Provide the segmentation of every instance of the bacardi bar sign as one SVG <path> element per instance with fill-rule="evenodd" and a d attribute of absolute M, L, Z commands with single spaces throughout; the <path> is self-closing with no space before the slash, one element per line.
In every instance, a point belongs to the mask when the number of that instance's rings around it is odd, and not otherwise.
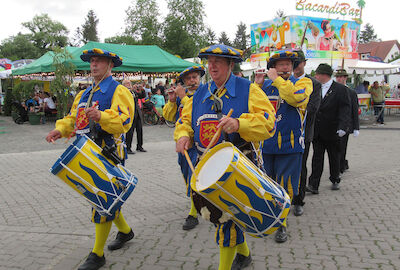
<path fill-rule="evenodd" d="M 352 7 L 350 4 L 343 2 L 337 2 L 333 5 L 329 5 L 317 3 L 306 0 L 297 0 L 296 3 L 296 10 L 303 11 L 309 11 L 313 12 L 326 13 L 336 15 L 356 17 L 360 17 L 360 10 L 361 9 Z"/>

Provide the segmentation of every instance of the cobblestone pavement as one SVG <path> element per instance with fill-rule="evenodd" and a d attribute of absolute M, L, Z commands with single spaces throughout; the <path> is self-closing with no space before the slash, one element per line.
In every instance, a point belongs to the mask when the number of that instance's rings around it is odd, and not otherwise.
<path fill-rule="evenodd" d="M 283 244 L 274 243 L 273 236 L 265 239 L 247 238 L 253 257 L 253 262 L 249 269 L 400 269 L 400 190 L 399 141 L 400 116 L 394 115 L 387 118 L 385 129 L 373 128 L 363 128 L 359 137 L 350 137 L 348 155 L 350 170 L 343 175 L 340 191 L 331 191 L 328 179 L 326 162 L 319 195 L 306 196 L 305 214 L 298 218 L 289 213 L 288 224 L 289 240 Z M 61 181 L 49 173 L 49 169 L 63 151 L 67 145 L 60 141 L 53 145 L 45 143 L 44 138 L 55 123 L 37 126 L 14 124 L 10 118 L 0 116 L 0 269 L 74 269 L 85 260 L 94 243 L 94 226 L 90 222 L 90 209 L 88 203 Z M 215 228 L 209 223 L 201 219 L 199 226 L 188 232 L 180 229 L 190 206 L 178 168 L 172 135 L 173 129 L 163 126 L 144 127 L 145 148 L 149 152 L 130 155 L 126 165 L 139 179 L 138 186 L 123 207 L 123 213 L 135 233 L 135 238 L 119 251 L 105 251 L 107 263 L 102 269 L 218 269 L 218 249 L 213 240 Z M 109 241 L 115 237 L 116 229 L 114 225 Z"/>

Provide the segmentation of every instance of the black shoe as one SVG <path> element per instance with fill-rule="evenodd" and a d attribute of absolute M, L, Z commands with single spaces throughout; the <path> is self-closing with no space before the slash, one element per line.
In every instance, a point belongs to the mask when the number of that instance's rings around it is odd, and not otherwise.
<path fill-rule="evenodd" d="M 80 270 L 96 270 L 100 268 L 104 265 L 105 265 L 105 259 L 104 255 L 101 257 L 100 257 L 96 254 L 92 252 L 91 252 L 84 263 L 77 269 Z"/>
<path fill-rule="evenodd" d="M 129 149 L 127 150 L 127 154 L 135 154 L 135 152 Z"/>
<path fill-rule="evenodd" d="M 278 243 L 283 243 L 287 241 L 287 238 L 286 227 L 282 226 L 281 225 L 278 229 L 276 234 L 275 235 L 275 241 Z"/>
<path fill-rule="evenodd" d="M 304 211 L 303 206 L 299 205 L 294 205 L 294 212 L 293 212 L 295 216 L 300 216 L 302 215 Z"/>
<path fill-rule="evenodd" d="M 339 183 L 333 183 L 331 187 L 331 190 L 339 190 L 340 188 Z"/>
<path fill-rule="evenodd" d="M 183 223 L 183 230 L 190 230 L 192 229 L 199 224 L 199 223 L 198 219 L 190 215 L 186 218 L 184 225 Z"/>
<path fill-rule="evenodd" d="M 237 253 L 237 254 L 232 264 L 231 270 L 239 270 L 244 268 L 250 265 L 250 264 L 252 260 L 251 255 L 250 253 L 247 257 L 241 254 Z"/>
<path fill-rule="evenodd" d="M 137 147 L 136 150 L 136 151 L 141 152 L 148 152 L 146 150 L 141 147 Z"/>
<path fill-rule="evenodd" d="M 108 249 L 111 250 L 115 250 L 119 249 L 123 247 L 125 243 L 132 239 L 135 236 L 131 228 L 131 231 L 127 234 L 121 233 L 123 232 L 118 232 L 115 240 L 114 240 L 108 245 Z"/>
<path fill-rule="evenodd" d="M 309 185 L 305 187 L 306 192 L 311 192 L 313 194 L 319 194 L 319 193 L 318 189 L 315 189 L 311 186 Z"/>

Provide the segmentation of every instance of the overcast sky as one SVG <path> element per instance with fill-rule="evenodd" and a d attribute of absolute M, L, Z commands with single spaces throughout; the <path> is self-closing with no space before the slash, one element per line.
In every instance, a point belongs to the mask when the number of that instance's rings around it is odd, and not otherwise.
<path fill-rule="evenodd" d="M 0 41 L 19 32 L 26 32 L 20 23 L 30 21 L 36 14 L 47 13 L 53 19 L 62 23 L 69 29 L 71 37 L 77 28 L 83 24 L 88 10 L 93 9 L 99 19 L 98 30 L 99 36 L 102 42 L 106 38 L 122 33 L 124 27 L 125 11 L 133 0 L 118 0 L 114 1 L 96 0 L 56 0 L 52 1 L 46 0 L 4 0 L 8 3 L 2 3 L 2 24 L 0 32 Z M 252 24 L 273 19 L 278 9 L 284 10 L 287 15 L 303 15 L 295 9 L 297 0 L 280 0 L 276 1 L 266 0 L 203 0 L 205 12 L 205 23 L 215 31 L 218 37 L 221 31 L 226 31 L 229 37 L 233 40 L 239 22 L 244 22 L 248 27 Z M 398 28 L 400 20 L 400 13 L 396 6 L 400 4 L 395 0 L 365 0 L 366 6 L 363 12 L 363 25 L 368 22 L 372 24 L 379 38 L 385 40 L 400 39 L 400 32 Z M 306 3 L 316 3 L 333 5 L 337 2 L 346 2 L 356 7 L 356 0 L 306 0 Z M 167 7 L 166 0 L 157 0 L 162 16 L 167 15 Z M 305 16 L 322 17 L 322 13 L 304 12 Z M 336 15 L 330 18 L 337 19 Z"/>

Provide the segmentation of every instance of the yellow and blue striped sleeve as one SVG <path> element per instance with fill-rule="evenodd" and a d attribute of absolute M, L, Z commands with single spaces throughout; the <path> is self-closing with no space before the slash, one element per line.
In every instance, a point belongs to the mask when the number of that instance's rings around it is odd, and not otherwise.
<path fill-rule="evenodd" d="M 182 137 L 186 136 L 190 138 L 193 138 L 194 134 L 194 132 L 191 126 L 192 114 L 192 104 L 193 98 L 189 98 L 186 102 L 183 108 L 181 117 L 178 120 L 175 125 L 174 138 L 175 141 L 177 141 Z"/>
<path fill-rule="evenodd" d="M 84 91 L 82 90 L 77 94 L 75 98 L 72 106 L 67 116 L 66 116 L 62 119 L 56 121 L 56 127 L 55 129 L 61 132 L 62 137 L 67 137 L 74 131 L 77 113 L 77 107 Z"/>
<path fill-rule="evenodd" d="M 176 102 L 174 102 L 168 101 L 163 108 L 163 116 L 166 120 L 171 122 L 175 122 L 177 110 L 177 106 Z"/>
<path fill-rule="evenodd" d="M 128 132 L 131 126 L 134 119 L 134 114 L 135 106 L 133 97 L 129 90 L 125 87 L 121 85 L 118 85 L 114 93 L 112 100 L 110 109 L 107 109 L 101 112 L 101 117 L 98 122 L 103 130 L 111 134 L 119 134 Z"/>
<path fill-rule="evenodd" d="M 281 77 L 279 77 L 271 84 L 279 89 L 280 97 L 284 100 L 290 105 L 305 110 L 309 100 L 309 96 L 312 94 L 313 88 L 311 79 L 304 77 L 299 80 L 294 84 L 289 80 L 285 80 Z"/>
<path fill-rule="evenodd" d="M 238 132 L 244 140 L 254 142 L 258 141 L 262 141 L 271 137 L 275 134 L 276 122 L 275 111 L 273 106 L 266 95 L 257 84 L 251 83 L 249 91 L 249 98 L 248 103 L 249 113 L 244 113 L 238 118 L 239 122 L 239 128 Z"/>

